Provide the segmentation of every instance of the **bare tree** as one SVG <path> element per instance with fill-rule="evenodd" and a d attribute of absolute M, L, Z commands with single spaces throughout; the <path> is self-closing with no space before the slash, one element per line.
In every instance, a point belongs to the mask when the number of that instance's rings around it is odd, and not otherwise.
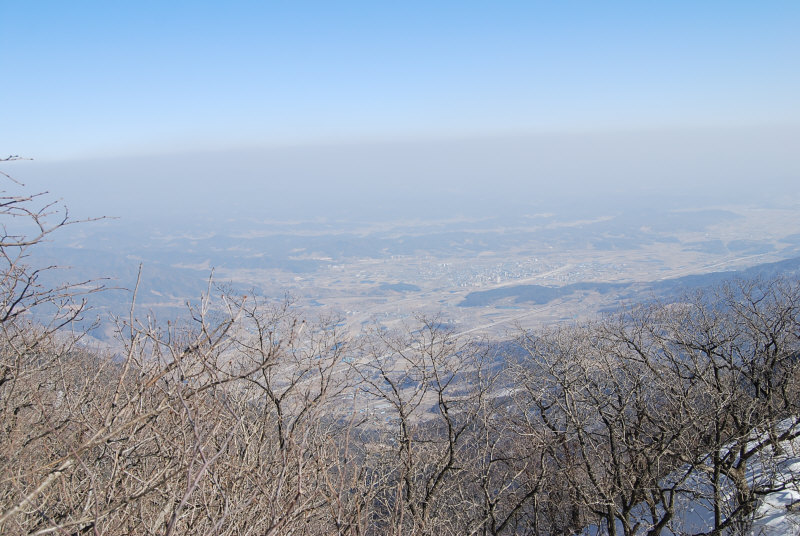
<path fill-rule="evenodd" d="M 700 393 L 692 405 L 702 429 L 702 447 L 689 462 L 699 471 L 696 487 L 708 489 L 704 502 L 713 514 L 713 522 L 707 530 L 708 534 L 722 534 L 752 517 L 763 495 L 784 489 L 789 483 L 778 473 L 767 470 L 781 454 L 781 444 L 800 436 L 800 421 L 798 417 L 797 356 L 799 352 L 800 291 L 797 282 L 770 280 L 735 281 L 709 293 L 698 295 L 671 308 L 669 321 L 651 327 L 665 355 L 669 357 L 677 379 L 699 387 Z M 756 460 L 763 471 L 757 475 L 748 470 Z"/>
<path fill-rule="evenodd" d="M 200 534 L 479 535 L 575 533 L 593 525 L 596 532 L 617 535 L 679 533 L 734 534 L 748 529 L 765 494 L 796 487 L 800 480 L 782 465 L 794 440 L 800 437 L 800 285 L 794 280 L 740 281 L 675 301 L 630 308 L 593 322 L 521 335 L 514 350 L 458 336 L 438 319 L 424 318 L 401 332 L 378 331 L 352 339 L 341 334 L 339 318 L 304 319 L 288 300 L 276 302 L 254 295 L 242 296 L 210 284 L 197 303 L 187 303 L 185 318 L 160 321 L 152 314 L 139 315 L 134 288 L 129 315 L 115 319 L 118 347 L 114 352 L 87 348 L 75 323 L 87 312 L 86 296 L 102 288 L 96 283 L 47 285 L 41 275 L 56 267 L 35 268 L 36 245 L 72 222 L 65 210 L 36 196 L 4 194 L 0 199 L 0 526 L 2 534 Z M 708 509 L 708 524 L 691 524 L 682 511 L 691 503 Z"/>
<path fill-rule="evenodd" d="M 79 345 L 80 334 L 67 330 L 86 308 L 84 283 L 53 288 L 39 283 L 40 271 L 25 264 L 33 248 L 53 232 L 73 221 L 55 205 L 33 206 L 38 196 L 5 196 L 0 216 L 6 224 L 21 221 L 33 232 L 13 231 L 6 226 L 0 248 L 5 263 L 0 290 L 4 316 L 0 320 L 0 411 L 2 415 L 0 470 L 0 531 L 5 534 L 140 533 L 285 533 L 297 526 L 314 527 L 317 534 L 327 532 L 328 520 L 322 513 L 323 472 L 337 462 L 339 421 L 331 403 L 348 385 L 348 366 L 338 368 L 345 346 L 332 321 L 309 325 L 299 320 L 286 304 L 275 308 L 256 299 L 222 294 L 213 299 L 211 286 L 198 305 L 189 307 L 186 321 L 158 323 L 151 313 L 144 322 L 136 316 L 135 291 L 129 317 L 118 319 L 117 333 L 122 352 L 107 356 Z"/>
<path fill-rule="evenodd" d="M 488 519 L 480 483 L 470 477 L 470 472 L 485 456 L 482 425 L 486 420 L 488 396 L 495 377 L 489 366 L 489 347 L 476 341 L 460 339 L 437 319 L 421 318 L 420 327 L 407 334 L 376 333 L 365 356 L 356 368 L 373 412 L 384 422 L 376 424 L 376 464 L 383 466 L 382 490 L 377 494 L 376 531 L 387 534 L 467 534 L 481 532 Z"/>
<path fill-rule="evenodd" d="M 525 334 L 521 340 L 529 355 L 518 373 L 523 410 L 539 419 L 532 427 L 549 430 L 553 438 L 546 445 L 551 463 L 568 479 L 575 494 L 572 507 L 599 519 L 608 534 L 659 534 L 666 530 L 720 534 L 752 519 L 760 497 L 790 485 L 785 476 L 774 468 L 782 444 L 799 436 L 797 414 L 798 284 L 774 279 L 770 281 L 742 281 L 671 304 L 657 304 L 631 309 L 597 323 L 553 330 L 540 335 Z M 707 527 L 684 525 L 678 510 L 698 501 L 713 511 L 713 522 Z M 748 469 L 756 459 L 761 470 L 757 475 Z"/>

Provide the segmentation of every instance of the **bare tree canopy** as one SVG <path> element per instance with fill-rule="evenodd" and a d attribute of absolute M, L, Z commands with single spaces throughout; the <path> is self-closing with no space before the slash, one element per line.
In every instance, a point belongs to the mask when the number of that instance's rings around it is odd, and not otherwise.
<path fill-rule="evenodd" d="M 422 318 L 401 332 L 374 331 L 352 339 L 339 332 L 339 319 L 306 319 L 288 302 L 230 294 L 209 281 L 208 291 L 179 319 L 160 320 L 137 312 L 134 292 L 129 316 L 116 319 L 116 352 L 87 348 L 75 322 L 87 312 L 87 296 L 103 287 L 95 281 L 46 286 L 28 262 L 38 243 L 72 222 L 66 210 L 39 197 L 6 195 L 0 203 L 0 534 L 462 535 L 565 534 L 587 530 L 610 534 L 740 534 L 752 522 L 764 495 L 797 485 L 795 476 L 779 467 L 791 442 L 800 435 L 798 356 L 800 352 L 800 286 L 796 280 L 740 280 L 675 301 L 628 308 L 593 322 L 539 332 L 521 332 L 513 345 L 459 336 L 436 318 Z M 712 521 L 708 526 L 691 526 L 683 512 L 689 503 L 706 508 Z"/>

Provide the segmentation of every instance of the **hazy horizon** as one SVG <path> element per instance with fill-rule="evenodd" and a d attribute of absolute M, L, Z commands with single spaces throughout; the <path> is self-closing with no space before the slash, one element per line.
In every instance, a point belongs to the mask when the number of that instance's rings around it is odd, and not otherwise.
<path fill-rule="evenodd" d="M 363 2 L 268 4 L 235 1 L 222 8 L 211 2 L 117 5 L 89 2 L 5 5 L 0 23 L 0 57 L 9 79 L 0 91 L 4 101 L 0 150 L 34 160 L 3 164 L 3 170 L 30 187 L 62 199 L 74 217 L 119 217 L 118 225 L 146 225 L 166 232 L 174 226 L 214 229 L 229 222 L 266 227 L 273 221 L 368 223 L 391 220 L 478 219 L 563 211 L 579 217 L 632 210 L 703 208 L 732 204 L 797 207 L 800 172 L 800 75 L 794 54 L 800 47 L 800 4 L 790 2 L 633 4 L 629 3 L 455 3 L 384 5 Z"/>
<path fill-rule="evenodd" d="M 792 186 L 800 171 L 795 142 L 800 139 L 800 127 L 763 127 L 748 129 L 674 129 L 655 131 L 565 133 L 426 141 L 383 142 L 256 148 L 65 161 L 35 160 L 5 165 L 9 172 L 38 191 L 44 189 L 61 198 L 79 217 L 108 216 L 139 220 L 215 215 L 224 218 L 260 220 L 317 220 L 346 219 L 354 221 L 407 217 L 418 218 L 483 217 L 515 207 L 545 210 L 550 205 L 595 203 L 600 208 L 623 209 L 626 203 L 643 203 L 648 198 L 718 205 L 729 203 L 784 203 L 797 201 Z"/>
<path fill-rule="evenodd" d="M 134 181 L 151 194 L 153 185 L 196 199 L 192 186 L 220 196 L 220 185 L 237 189 L 226 202 L 247 194 L 249 186 L 291 195 L 301 183 L 315 207 L 342 192 L 378 192 L 394 186 L 404 203 L 414 204 L 417 185 L 440 195 L 487 196 L 486 181 L 494 186 L 489 197 L 529 193 L 553 183 L 570 193 L 583 188 L 662 193 L 666 183 L 674 190 L 726 184 L 784 184 L 798 177 L 797 143 L 800 138 L 800 76 L 795 55 L 800 46 L 800 4 L 792 2 L 635 4 L 631 3 L 456 3 L 381 5 L 366 2 L 265 4 L 241 1 L 219 6 L 212 2 L 117 5 L 89 1 L 66 4 L 55 2 L 6 4 L 0 22 L 0 57 L 8 80 L 0 91 L 5 103 L 0 149 L 36 160 L 11 168 L 15 174 L 63 197 L 97 194 L 94 205 L 104 212 L 121 204 L 116 198 L 140 201 Z"/>

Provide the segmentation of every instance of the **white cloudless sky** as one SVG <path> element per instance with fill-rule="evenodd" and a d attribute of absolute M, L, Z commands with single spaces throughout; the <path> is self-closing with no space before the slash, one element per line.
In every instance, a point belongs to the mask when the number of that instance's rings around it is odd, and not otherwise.
<path fill-rule="evenodd" d="M 31 157 L 46 167 L 19 168 L 78 177 L 95 186 L 131 180 L 127 167 L 157 154 L 170 158 L 170 165 L 137 174 L 145 192 L 171 181 L 210 190 L 220 175 L 201 173 L 203 158 L 245 161 L 224 179 L 273 191 L 280 184 L 360 184 L 380 182 L 387 187 L 442 181 L 441 192 L 494 182 L 515 189 L 519 184 L 539 185 L 568 175 L 575 184 L 662 184 L 674 170 L 676 184 L 691 184 L 704 174 L 712 181 L 797 180 L 796 146 L 800 122 L 800 1 L 556 2 L 167 2 L 5 1 L 0 8 L 0 102 L 0 152 Z M 326 147 L 346 147 L 337 159 L 326 155 Z M 95 165 L 76 171 L 73 162 L 95 161 Z M 74 168 L 57 167 L 68 160 Z"/>

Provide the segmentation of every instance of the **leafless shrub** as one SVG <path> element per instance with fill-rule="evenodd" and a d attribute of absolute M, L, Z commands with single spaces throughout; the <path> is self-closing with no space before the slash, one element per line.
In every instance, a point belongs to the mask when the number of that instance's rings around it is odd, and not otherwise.
<path fill-rule="evenodd" d="M 118 351 L 113 354 L 86 349 L 74 324 L 87 310 L 86 294 L 100 290 L 100 285 L 45 285 L 28 261 L 36 245 L 72 220 L 54 205 L 35 206 L 40 197 L 7 195 L 0 200 L 0 218 L 4 223 L 0 248 L 0 534 L 245 534 L 436 535 L 564 534 L 578 532 L 591 525 L 608 534 L 735 533 L 753 522 L 761 497 L 776 490 L 796 488 L 799 480 L 782 466 L 785 446 L 800 435 L 800 287 L 795 280 L 740 281 L 672 303 L 631 308 L 593 323 L 519 335 L 522 357 L 500 356 L 489 342 L 460 337 L 437 319 L 422 318 L 402 333 L 375 332 L 351 341 L 339 332 L 338 319 L 303 320 L 291 304 L 225 292 L 211 284 L 198 303 L 188 306 L 185 320 L 157 321 L 153 315 L 138 316 L 135 291 L 128 317 L 116 319 Z M 689 527 L 680 511 L 689 501 L 708 506 L 711 522 Z"/>

